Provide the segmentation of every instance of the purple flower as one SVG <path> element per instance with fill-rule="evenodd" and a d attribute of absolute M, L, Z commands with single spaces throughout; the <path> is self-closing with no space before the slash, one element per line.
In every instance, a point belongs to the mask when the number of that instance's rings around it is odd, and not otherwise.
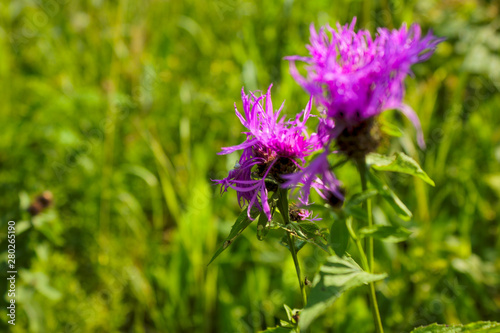
<path fill-rule="evenodd" d="M 285 120 L 284 116 L 280 118 L 280 113 L 284 104 L 275 112 L 273 108 L 271 97 L 271 84 L 266 94 L 258 97 L 252 92 L 248 95 L 242 89 L 243 115 L 238 111 L 235 104 L 235 111 L 242 124 L 247 128 L 246 139 L 243 143 L 232 147 L 223 148 L 219 154 L 228 154 L 239 150 L 243 150 L 242 154 L 234 169 L 230 171 L 228 177 L 214 181 L 221 185 L 221 193 L 226 192 L 228 188 L 236 189 L 239 203 L 241 207 L 248 203 L 248 217 L 253 219 L 250 213 L 253 206 L 264 212 L 270 221 L 272 216 L 268 200 L 268 191 L 275 191 L 286 181 L 282 176 L 286 174 L 290 174 L 302 169 L 306 157 L 323 146 L 315 134 L 308 136 L 305 123 L 310 116 L 312 104 L 312 99 L 310 99 L 305 109 L 292 120 Z"/>
<path fill-rule="evenodd" d="M 315 189 L 323 199 L 333 206 L 337 206 L 342 203 L 344 196 L 339 182 L 331 170 L 327 157 L 331 152 L 331 143 L 335 141 L 339 151 L 356 160 L 362 158 L 369 152 L 375 149 L 379 141 L 379 135 L 373 119 L 386 109 L 398 109 L 409 118 L 417 129 L 419 145 L 423 147 L 424 142 L 419 120 L 414 111 L 403 102 L 405 77 L 409 74 L 411 65 L 428 59 L 442 40 L 434 37 L 431 32 L 422 38 L 420 27 L 414 24 L 408 29 L 404 24 L 398 31 L 379 28 L 374 40 L 366 29 L 354 33 L 355 17 L 349 25 L 341 26 L 337 24 L 336 30 L 328 26 L 321 28 L 318 33 L 311 24 L 310 33 L 309 57 L 292 56 L 284 58 L 290 61 L 291 74 L 315 100 L 321 107 L 320 113 L 324 116 L 320 121 L 317 131 L 318 139 L 325 151 L 300 172 L 286 176 L 287 181 L 283 186 L 293 186 L 299 183 L 303 184 L 299 191 L 301 200 L 308 202 L 310 189 Z M 302 61 L 308 64 L 306 78 L 300 75 L 295 65 L 295 61 Z"/>
<path fill-rule="evenodd" d="M 419 120 L 414 111 L 407 105 L 403 103 L 405 77 L 411 73 L 410 65 L 427 60 L 433 53 L 436 47 L 443 39 L 437 38 L 430 32 L 422 38 L 420 27 L 416 24 L 411 25 L 409 30 L 405 24 L 398 30 L 389 30 L 385 28 L 379 28 L 374 40 L 366 29 L 354 33 L 355 17 L 349 25 L 342 26 L 338 23 L 336 30 L 328 26 L 323 27 L 317 32 L 312 24 L 310 28 L 310 43 L 307 47 L 311 57 L 292 56 L 284 58 L 290 61 L 291 74 L 302 87 L 313 96 L 316 102 L 325 107 L 323 112 L 326 117 L 335 121 L 334 134 L 330 133 L 331 140 L 341 134 L 344 129 L 351 129 L 388 109 L 398 109 L 411 120 L 418 132 L 418 142 L 421 147 L 425 146 Z M 307 62 L 307 77 L 301 77 L 295 65 L 295 61 Z"/>
<path fill-rule="evenodd" d="M 304 221 L 308 221 L 312 222 L 321 220 L 322 219 L 317 216 L 312 216 L 312 212 L 308 210 L 297 207 L 297 206 L 298 205 L 292 204 L 289 209 L 289 217 L 291 221 L 299 222 Z"/>
<path fill-rule="evenodd" d="M 331 170 L 327 158 L 330 153 L 329 149 L 325 151 L 317 157 L 305 168 L 299 172 L 283 176 L 288 180 L 282 185 L 284 186 L 298 188 L 297 184 L 302 184 L 299 190 L 299 200 L 302 205 L 307 205 L 309 201 L 309 194 L 312 187 L 326 202 L 331 203 L 333 207 L 344 200 L 344 195 L 341 190 L 340 183 Z"/>

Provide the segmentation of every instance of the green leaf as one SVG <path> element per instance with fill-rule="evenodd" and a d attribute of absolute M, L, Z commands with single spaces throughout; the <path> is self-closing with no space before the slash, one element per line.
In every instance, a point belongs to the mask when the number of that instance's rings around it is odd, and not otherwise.
<path fill-rule="evenodd" d="M 328 309 L 342 293 L 349 289 L 371 282 L 384 279 L 388 274 L 373 274 L 363 271 L 352 258 L 348 257 L 341 258 L 337 256 L 332 256 L 327 258 L 327 262 L 320 268 L 319 274 L 315 277 L 311 291 L 308 298 L 308 305 L 301 311 L 300 315 L 299 326 L 301 330 L 305 330 L 314 320 Z"/>
<path fill-rule="evenodd" d="M 301 223 L 297 223 L 297 224 L 300 229 L 305 235 L 308 238 L 314 238 L 319 235 L 320 228 L 316 223 L 312 222 L 299 222 Z"/>
<path fill-rule="evenodd" d="M 329 240 L 330 245 L 337 255 L 340 257 L 344 256 L 345 252 L 346 252 L 350 236 L 346 225 L 346 221 L 343 217 L 338 219 L 335 219 L 332 225 L 330 232 L 330 242 Z"/>
<path fill-rule="evenodd" d="M 233 226 L 229 234 L 223 243 L 215 253 L 210 261 L 207 266 L 211 264 L 231 243 L 242 233 L 245 228 L 253 222 L 247 215 L 247 209 L 245 208 L 241 212 Z M 251 209 L 251 215 L 254 219 L 258 216 L 259 212 L 257 209 Z"/>
<path fill-rule="evenodd" d="M 32 286 L 41 294 L 50 300 L 54 301 L 58 300 L 63 296 L 62 293 L 50 285 L 51 280 L 50 280 L 48 275 L 42 272 L 32 272 L 23 269 L 20 273 L 21 273 L 22 279 L 28 284 Z"/>
<path fill-rule="evenodd" d="M 296 326 L 297 322 L 297 318 L 299 318 L 300 309 L 291 309 L 288 305 L 284 304 L 285 311 L 286 311 L 289 322 L 281 322 L 282 326 L 287 327 L 291 327 Z"/>
<path fill-rule="evenodd" d="M 266 214 L 260 214 L 258 221 L 257 228 L 257 238 L 262 241 L 266 236 L 268 233 L 270 228 L 270 224 L 269 222 Z"/>
<path fill-rule="evenodd" d="M 292 323 L 282 320 L 280 320 L 280 324 L 282 328 L 289 328 L 291 329 L 295 327 Z M 279 327 L 278 325 L 276 328 Z"/>
<path fill-rule="evenodd" d="M 279 188 L 278 193 L 278 198 L 277 205 L 280 212 L 286 225 L 290 222 L 289 214 L 288 195 L 288 190 Z"/>
<path fill-rule="evenodd" d="M 20 206 L 19 208 L 24 211 L 27 210 L 30 205 L 31 200 L 30 199 L 29 195 L 24 191 L 23 191 L 19 193 L 19 200 Z"/>
<path fill-rule="evenodd" d="M 21 221 L 17 223 L 16 224 L 16 235 L 19 235 L 30 228 L 31 227 L 31 223 L 28 221 Z"/>
<path fill-rule="evenodd" d="M 363 192 L 359 193 L 353 195 L 346 204 L 346 208 L 348 208 L 359 205 L 360 204 L 378 194 L 377 190 L 371 189 L 370 189 Z"/>
<path fill-rule="evenodd" d="M 287 317 L 290 322 L 292 319 L 293 314 L 293 310 L 286 304 L 283 305 L 287 314 Z"/>
<path fill-rule="evenodd" d="M 367 221 L 368 219 L 366 211 L 362 208 L 359 205 L 369 199 L 378 194 L 378 191 L 374 189 L 370 189 L 360 193 L 354 194 L 346 203 L 344 207 L 344 211 L 347 215 L 352 216 L 358 220 Z"/>
<path fill-rule="evenodd" d="M 346 214 L 355 218 L 355 219 L 367 222 L 368 220 L 368 216 L 366 210 L 359 206 L 353 206 L 351 207 L 346 207 L 344 210 Z"/>
<path fill-rule="evenodd" d="M 278 226 L 279 228 L 288 233 L 295 239 L 295 244 L 297 252 L 307 243 L 312 244 L 320 248 L 327 253 L 331 254 L 328 247 L 325 234 L 327 231 L 326 229 L 322 229 L 313 222 L 291 222 L 285 226 L 281 225 Z M 281 244 L 289 249 L 287 236 L 286 235 L 281 239 Z"/>
<path fill-rule="evenodd" d="M 382 171 L 387 171 L 398 172 L 407 174 L 415 176 L 420 178 L 429 184 L 435 186 L 434 181 L 426 174 L 415 160 L 408 156 L 403 153 L 398 152 L 391 156 L 387 156 L 379 154 L 373 153 L 367 155 L 366 160 L 367 164 L 371 166 L 374 169 Z"/>
<path fill-rule="evenodd" d="M 276 326 L 277 327 L 268 328 L 264 331 L 260 331 L 260 333 L 289 333 L 293 331 L 293 329 L 291 328 Z"/>
<path fill-rule="evenodd" d="M 332 207 L 327 204 L 312 204 L 307 206 L 307 209 L 316 212 L 314 213 L 321 212 L 327 214 L 333 213 L 332 212 Z"/>
<path fill-rule="evenodd" d="M 380 126 L 381 131 L 385 133 L 390 136 L 395 137 L 401 137 L 402 135 L 401 129 L 395 125 L 390 123 L 386 121 L 382 121 L 380 122 L 381 128 Z"/>
<path fill-rule="evenodd" d="M 500 196 L 500 173 L 494 173 L 496 174 L 485 175 L 484 178 L 486 182 L 496 193 L 499 198 Z"/>
<path fill-rule="evenodd" d="M 500 333 L 500 323 L 487 321 L 478 322 L 472 323 L 465 325 L 448 325 L 432 324 L 428 326 L 416 328 L 410 333 L 454 333 L 471 332 L 478 333 L 482 332 L 495 333 Z"/>
<path fill-rule="evenodd" d="M 295 239 L 294 237 L 295 248 L 298 253 L 307 243 L 307 241 L 300 239 Z M 281 240 L 280 244 L 284 246 L 289 250 L 290 250 L 289 244 L 288 243 L 288 239 L 286 235 L 284 235 Z M 288 232 L 287 230 L 286 232 Z"/>
<path fill-rule="evenodd" d="M 378 177 L 371 171 L 367 173 L 368 179 L 378 192 L 392 207 L 400 217 L 406 220 L 412 217 L 412 213 L 388 186 Z"/>
<path fill-rule="evenodd" d="M 379 239 L 383 241 L 395 243 L 404 241 L 408 239 L 412 232 L 404 227 L 397 226 L 373 225 L 371 228 L 365 227 L 360 230 L 360 234 L 364 236 L 370 236 L 374 238 Z"/>

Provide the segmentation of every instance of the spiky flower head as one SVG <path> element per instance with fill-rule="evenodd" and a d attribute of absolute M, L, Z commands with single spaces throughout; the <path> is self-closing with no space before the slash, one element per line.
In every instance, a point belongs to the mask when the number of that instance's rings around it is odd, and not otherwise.
<path fill-rule="evenodd" d="M 328 132 L 330 140 L 343 136 L 357 137 L 368 142 L 372 138 L 376 141 L 373 125 L 373 118 L 388 109 L 397 109 L 410 119 L 417 130 L 419 146 L 424 147 L 424 142 L 419 120 L 414 111 L 407 105 L 403 103 L 405 77 L 411 73 L 410 65 L 427 60 L 433 53 L 436 47 L 443 39 L 437 38 L 430 32 L 422 38 L 420 25 L 414 24 L 408 28 L 405 24 L 399 29 L 390 30 L 385 28 L 379 28 L 374 39 L 368 30 L 354 31 L 355 17 L 349 26 L 337 24 L 336 30 L 327 25 L 316 31 L 312 24 L 310 28 L 310 43 L 307 47 L 310 57 L 292 56 L 284 58 L 290 60 L 291 74 L 304 89 L 311 94 L 318 103 L 323 106 L 323 114 L 334 121 L 335 126 L 331 126 Z M 295 65 L 295 61 L 302 61 L 308 64 L 306 78 L 300 75 Z M 373 148 L 357 142 L 357 149 L 367 152 Z M 340 150 L 352 143 L 341 140 L 337 142 Z"/>
<path fill-rule="evenodd" d="M 297 206 L 296 204 L 292 204 L 289 208 L 289 219 L 292 221 L 297 222 L 308 221 L 312 222 L 317 221 L 322 219 L 317 216 L 313 216 L 313 215 L 312 211 L 307 210 Z"/>
<path fill-rule="evenodd" d="M 283 175 L 290 174 L 303 169 L 306 157 L 322 147 L 316 134 L 311 135 L 307 133 L 305 124 L 309 117 L 312 105 L 312 99 L 310 99 L 305 109 L 292 120 L 286 120 L 285 116 L 280 117 L 284 102 L 278 110 L 274 111 L 271 96 L 271 85 L 265 95 L 258 96 L 252 92 L 248 95 L 242 90 L 243 114 L 239 112 L 235 105 L 235 111 L 237 116 L 248 131 L 244 132 L 246 139 L 243 143 L 231 147 L 223 148 L 219 154 L 228 154 L 239 150 L 243 151 L 239 161 L 227 177 L 221 180 L 215 180 L 221 187 L 221 193 L 226 192 L 228 188 L 236 189 L 240 206 L 248 205 L 248 215 L 251 219 L 250 213 L 253 206 L 266 214 L 269 220 L 271 219 L 271 211 L 268 201 L 268 191 L 276 191 L 285 181 Z"/>
<path fill-rule="evenodd" d="M 302 184 L 300 188 L 301 198 L 307 201 L 311 187 L 315 189 L 323 199 L 334 207 L 342 204 L 344 194 L 339 182 L 331 170 L 328 157 L 332 152 L 331 143 L 335 142 L 338 150 L 354 160 L 361 160 L 368 153 L 375 150 L 379 142 L 380 135 L 376 122 L 376 116 L 387 109 L 397 109 L 410 119 L 417 129 L 419 146 L 425 146 L 419 120 L 414 111 L 402 101 L 405 93 L 404 80 L 411 72 L 410 68 L 413 64 L 427 60 L 433 53 L 436 47 L 443 39 L 436 38 L 431 31 L 423 38 L 420 27 L 415 24 L 408 28 L 405 24 L 398 30 L 378 29 L 374 39 L 367 30 L 354 31 L 356 17 L 349 25 L 336 25 L 336 30 L 327 25 L 316 31 L 312 24 L 310 30 L 309 57 L 294 56 L 286 57 L 290 62 L 291 74 L 306 91 L 311 94 L 319 105 L 322 116 L 317 130 L 318 138 L 324 148 L 323 152 L 301 171 L 287 176 L 286 186 Z M 303 77 L 296 68 L 295 61 L 302 61 L 306 63 L 307 76 Z"/>

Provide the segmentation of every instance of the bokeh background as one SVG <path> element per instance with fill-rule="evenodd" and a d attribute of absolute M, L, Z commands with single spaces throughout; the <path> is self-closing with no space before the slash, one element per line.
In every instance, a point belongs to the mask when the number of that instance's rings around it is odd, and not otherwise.
<path fill-rule="evenodd" d="M 31 332 L 256 332 L 286 319 L 283 303 L 300 308 L 301 302 L 292 259 L 272 232 L 265 241 L 257 241 L 253 225 L 208 268 L 207 263 L 240 212 L 234 192 L 221 196 L 211 181 L 225 176 L 239 156 L 216 156 L 221 147 L 242 142 L 242 127 L 233 112 L 233 103 L 240 105 L 241 88 L 265 90 L 272 82 L 275 105 L 286 99 L 285 112 L 292 117 L 306 105 L 308 97 L 290 76 L 284 55 L 305 54 L 310 25 L 348 23 L 357 15 L 357 28 L 398 27 L 404 22 L 416 22 L 447 39 L 428 62 L 414 66 L 414 78 L 408 78 L 406 101 L 417 111 L 423 124 L 427 145 L 425 152 L 416 147 L 415 132 L 410 123 L 395 111 L 386 118 L 400 127 L 403 136 L 387 140 L 380 150 L 383 154 L 400 149 L 418 160 L 436 184 L 434 188 L 410 177 L 388 175 L 387 179 L 414 214 L 412 221 L 401 221 L 381 201 L 375 210 L 376 222 L 401 224 L 413 231 L 411 239 L 398 245 L 376 243 L 377 271 L 390 273 L 388 279 L 376 285 L 382 315 L 387 332 L 408 332 L 415 326 L 432 323 L 459 323 L 500 319 L 499 199 L 500 195 L 500 4 L 496 1 L 454 0 L 304 1 L 187 0 L 183 1 L 20 0 L 0 2 L 0 57 L 0 246 L 2 272 L 6 272 L 7 221 L 16 220 L 17 312 L 15 328 L 8 325 L 5 306 L 0 307 L 1 331 Z M 371 332 L 372 324 L 364 288 L 346 293 L 314 325 L 312 332 Z M 298 254 L 306 274 L 311 280 L 324 257 L 307 246 Z M 43 191 L 52 191 L 54 204 L 33 218 L 26 209 Z M 345 165 L 338 173 L 352 195 L 360 188 L 353 165 Z M 6 283 L 1 283 L 0 293 L 7 304 Z"/>

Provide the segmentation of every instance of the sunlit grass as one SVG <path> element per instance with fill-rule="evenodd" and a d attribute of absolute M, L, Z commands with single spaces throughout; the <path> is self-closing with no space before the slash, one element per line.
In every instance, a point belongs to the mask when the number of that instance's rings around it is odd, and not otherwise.
<path fill-rule="evenodd" d="M 404 151 L 418 161 L 436 183 L 436 188 L 426 187 L 419 179 L 388 177 L 400 197 L 415 214 L 409 222 L 377 210 L 374 217 L 410 228 L 415 235 L 403 245 L 374 244 L 383 258 L 377 262 L 391 276 L 378 296 L 387 331 L 408 331 L 415 326 L 432 323 L 465 323 L 477 320 L 498 320 L 500 315 L 499 270 L 500 122 L 498 32 L 495 4 L 382 1 L 368 6 L 362 1 L 286 1 L 282 3 L 234 1 L 68 1 L 56 0 L 47 2 L 17 1 L 0 5 L 0 97 L 0 183 L 1 251 L 5 251 L 6 221 L 29 221 L 25 196 L 32 199 L 45 190 L 54 192 L 54 206 L 32 219 L 34 224 L 17 237 L 18 286 L 16 332 L 255 332 L 286 318 L 282 303 L 298 308 L 301 302 L 292 261 L 272 233 L 261 243 L 249 229 L 208 268 L 207 263 L 240 212 L 234 196 L 220 196 L 211 179 L 221 179 L 234 164 L 234 157 L 216 156 L 221 147 L 240 143 L 242 129 L 233 112 L 233 103 L 240 100 L 241 87 L 263 90 L 274 81 L 273 96 L 278 100 L 286 99 L 285 113 L 294 114 L 308 102 L 301 89 L 289 75 L 284 56 L 303 52 L 310 23 L 350 22 L 357 14 L 360 27 L 399 26 L 403 21 L 418 22 L 448 39 L 429 62 L 414 69 L 419 80 L 409 79 L 406 100 L 419 113 L 428 145 L 424 155 L 414 144 L 414 131 L 410 123 L 395 113 L 389 117 L 406 133 L 402 137 L 388 141 L 382 149 Z M 311 331 L 365 332 L 370 326 L 371 316 L 362 291 L 352 291 L 342 297 Z M 324 256 L 307 247 L 298 254 L 305 273 L 311 279 Z M 351 188 L 360 185 L 353 167 L 346 164 L 338 174 Z M 6 309 L 1 308 L 2 327 L 6 329 Z"/>

